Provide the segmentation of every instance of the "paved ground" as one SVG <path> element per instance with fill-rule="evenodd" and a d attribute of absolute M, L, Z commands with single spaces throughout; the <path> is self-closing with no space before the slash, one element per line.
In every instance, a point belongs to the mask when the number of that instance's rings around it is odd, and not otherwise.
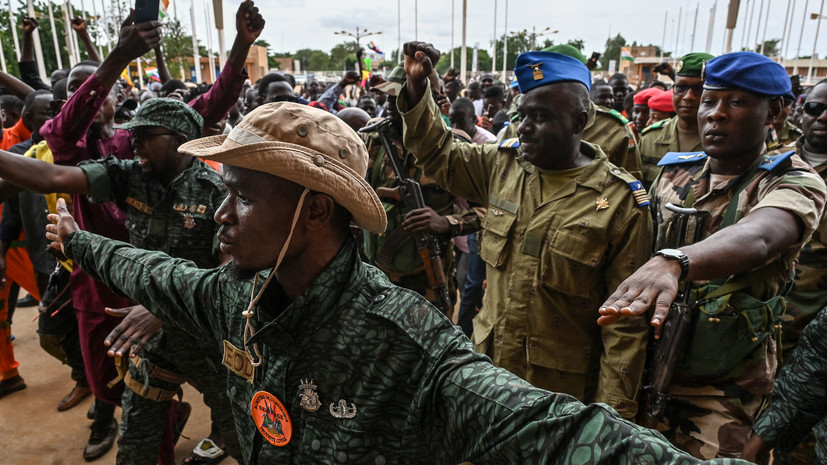
<path fill-rule="evenodd" d="M 63 412 L 56 411 L 57 404 L 73 387 L 69 369 L 47 354 L 40 348 L 36 332 L 37 324 L 33 319 L 37 313 L 36 307 L 18 308 L 14 316 L 13 333 L 15 337 L 15 355 L 20 364 L 20 372 L 28 387 L 22 391 L 8 395 L 0 400 L 0 452 L 0 465 L 70 465 L 87 463 L 82 459 L 82 452 L 88 438 L 91 421 L 86 419 L 86 414 L 91 402 L 91 396 L 73 409 Z M 209 433 L 209 411 L 201 400 L 200 395 L 189 386 L 185 386 L 184 399 L 193 404 L 193 412 L 183 432 L 184 437 L 179 440 L 176 450 L 176 462 L 180 463 L 200 440 Z M 117 444 L 107 455 L 92 463 L 102 465 L 115 465 Z M 229 457 L 221 465 L 238 465 Z M 121 412 L 117 408 L 116 417 Z"/>

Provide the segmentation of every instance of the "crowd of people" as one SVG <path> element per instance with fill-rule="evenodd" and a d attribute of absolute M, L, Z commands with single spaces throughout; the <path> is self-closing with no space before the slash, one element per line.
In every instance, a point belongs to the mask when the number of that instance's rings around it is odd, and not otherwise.
<path fill-rule="evenodd" d="M 241 463 L 700 463 L 827 463 L 826 280 L 823 212 L 827 198 L 827 80 L 805 89 L 776 62 L 753 52 L 691 53 L 658 67 L 663 77 L 633 88 L 623 73 L 595 80 L 592 62 L 570 44 L 520 54 L 510 83 L 484 73 L 464 83 L 455 69 L 436 75 L 440 52 L 426 42 L 405 43 L 403 63 L 366 81 L 352 71 L 330 86 L 311 79 L 299 86 L 290 73 L 272 72 L 251 84 L 245 69 L 246 53 L 264 29 L 264 19 L 251 0 L 238 8 L 233 46 L 216 84 L 193 87 L 171 77 L 162 59 L 160 22 L 124 23 L 116 47 L 101 60 L 86 39 L 91 59 L 52 73 L 50 84 L 39 79 L 30 41 L 38 22 L 24 18 L 19 77 L 2 73 L 0 164 L 0 399 L 27 388 L 13 352 L 12 319 L 19 285 L 39 304 L 38 332 L 42 349 L 69 367 L 75 386 L 56 406 L 64 412 L 91 396 L 91 433 L 82 458 L 92 462 L 118 444 L 117 464 L 172 464 L 175 445 L 192 409 L 180 386 L 192 383 L 210 409 L 212 428 L 183 463 L 212 465 L 231 455 Z M 162 82 L 153 89 L 133 89 L 120 75 L 129 62 L 154 49 Z M 83 37 L 86 23 L 78 19 L 73 26 Z"/>

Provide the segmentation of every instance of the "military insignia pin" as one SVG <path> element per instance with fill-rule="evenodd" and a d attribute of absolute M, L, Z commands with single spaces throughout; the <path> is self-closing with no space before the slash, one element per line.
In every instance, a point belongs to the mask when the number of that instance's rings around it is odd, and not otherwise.
<path fill-rule="evenodd" d="M 251 404 L 251 413 L 258 430 L 263 437 L 270 443 L 275 446 L 283 446 L 289 443 L 292 435 L 292 422 L 283 404 L 273 395 L 265 391 L 259 391 L 253 397 Z"/>
<path fill-rule="evenodd" d="M 349 408 L 345 399 L 339 399 L 338 404 L 332 403 L 330 404 L 329 409 L 331 414 L 334 418 L 345 419 L 354 418 L 357 412 L 357 408 L 355 404 L 351 403 Z"/>
<path fill-rule="evenodd" d="M 192 215 L 188 213 L 184 215 L 184 227 L 188 229 L 192 229 L 194 228 L 196 224 L 194 219 Z"/>
<path fill-rule="evenodd" d="M 205 205 L 198 205 L 197 209 L 197 213 L 202 214 L 206 212 L 207 208 Z"/>
<path fill-rule="evenodd" d="M 528 66 L 531 67 L 533 71 L 533 78 L 535 81 L 544 79 L 544 76 L 542 70 L 540 69 L 541 63 L 536 63 L 538 64 L 533 64 Z"/>
<path fill-rule="evenodd" d="M 682 60 L 678 62 L 675 67 L 675 71 L 676 73 L 680 72 L 683 67 L 684 63 Z"/>
<path fill-rule="evenodd" d="M 596 210 L 600 210 L 607 209 L 610 207 L 608 200 L 605 198 L 598 197 L 596 203 Z"/>
<path fill-rule="evenodd" d="M 702 64 L 701 73 L 701 79 L 705 81 L 706 80 L 705 78 L 706 62 L 705 60 Z"/>
<path fill-rule="evenodd" d="M 299 386 L 300 391 L 299 395 L 301 398 L 300 404 L 306 411 L 315 412 L 321 407 L 321 404 L 318 393 L 316 391 L 318 385 L 315 385 L 313 380 L 302 380 Z"/>

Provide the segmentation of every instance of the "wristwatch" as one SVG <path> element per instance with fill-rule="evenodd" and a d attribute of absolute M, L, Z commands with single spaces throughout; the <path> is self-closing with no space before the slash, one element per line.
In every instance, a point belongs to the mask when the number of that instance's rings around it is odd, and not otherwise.
<path fill-rule="evenodd" d="M 683 281 L 686 277 L 688 273 L 689 269 L 689 257 L 685 253 L 680 250 L 676 249 L 661 249 L 655 253 L 656 257 L 658 255 L 668 259 L 675 260 L 679 262 L 681 269 L 681 273 L 679 281 Z"/>

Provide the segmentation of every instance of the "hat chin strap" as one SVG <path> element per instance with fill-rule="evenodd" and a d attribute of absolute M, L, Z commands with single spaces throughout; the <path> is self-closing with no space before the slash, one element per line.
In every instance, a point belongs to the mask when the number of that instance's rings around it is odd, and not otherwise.
<path fill-rule="evenodd" d="M 255 313 L 254 308 L 262 296 L 265 290 L 275 275 L 285 255 L 291 241 L 292 235 L 299 218 L 306 195 L 311 191 L 306 187 L 301 195 L 294 212 L 292 222 L 288 236 L 279 253 L 277 261 L 270 274 L 263 284 L 261 288 L 256 295 L 255 291 L 258 281 L 259 274 L 257 272 L 254 280 L 254 284 L 251 293 L 251 300 L 246 310 L 241 313 L 246 317 L 246 322 L 243 335 L 244 343 L 244 349 L 251 363 L 255 367 L 261 366 L 262 361 L 262 357 L 259 351 L 257 343 L 253 343 L 253 350 L 255 358 L 247 343 L 248 339 L 254 335 L 255 331 L 251 321 Z"/>

